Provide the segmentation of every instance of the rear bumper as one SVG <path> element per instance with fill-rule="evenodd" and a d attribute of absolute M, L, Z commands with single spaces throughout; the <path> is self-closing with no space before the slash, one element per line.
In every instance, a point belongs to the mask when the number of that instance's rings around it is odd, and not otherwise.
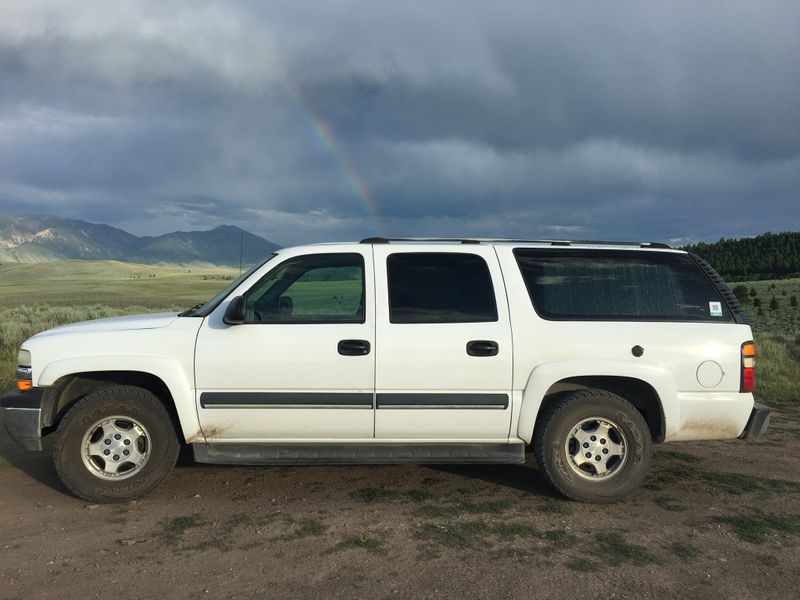
<path fill-rule="evenodd" d="M 755 402 L 746 426 L 739 439 L 748 439 L 763 436 L 767 431 L 769 424 L 771 410 L 768 406 Z"/>
<path fill-rule="evenodd" d="M 42 410 L 42 398 L 45 390 L 41 388 L 36 388 L 26 392 L 21 392 L 17 390 L 11 390 L 0 398 L 0 410 L 7 433 L 15 442 L 25 449 L 38 451 L 42 450 L 41 422 Z"/>

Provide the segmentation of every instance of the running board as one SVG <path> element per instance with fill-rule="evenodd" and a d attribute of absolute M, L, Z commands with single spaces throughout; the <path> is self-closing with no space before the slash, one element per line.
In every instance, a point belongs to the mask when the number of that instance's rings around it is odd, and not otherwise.
<path fill-rule="evenodd" d="M 525 445 L 521 443 L 507 444 L 356 444 L 349 443 L 337 444 L 227 444 L 214 443 L 210 444 L 192 444 L 195 460 L 200 463 L 242 465 L 293 465 L 316 464 L 506 464 L 513 463 L 520 464 L 525 462 Z"/>

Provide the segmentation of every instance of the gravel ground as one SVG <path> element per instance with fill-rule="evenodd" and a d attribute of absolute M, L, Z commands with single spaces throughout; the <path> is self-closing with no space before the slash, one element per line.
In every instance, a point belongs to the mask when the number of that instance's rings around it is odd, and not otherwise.
<path fill-rule="evenodd" d="M 800 576 L 800 414 L 786 411 L 775 414 L 770 434 L 762 440 L 671 444 L 657 447 L 647 485 L 620 505 L 596 506 L 565 501 L 548 490 L 531 457 L 526 465 L 482 467 L 218 467 L 197 465 L 185 456 L 167 482 L 146 499 L 121 505 L 90 505 L 70 495 L 58 481 L 47 453 L 25 453 L 0 433 L 0 598 L 202 598 L 213 597 L 240 598 L 479 598 L 544 597 L 641 598 L 797 598 Z"/>

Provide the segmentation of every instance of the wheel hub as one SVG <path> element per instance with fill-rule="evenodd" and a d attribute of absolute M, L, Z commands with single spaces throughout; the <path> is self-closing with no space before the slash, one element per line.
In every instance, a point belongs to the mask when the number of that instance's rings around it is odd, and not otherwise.
<path fill-rule="evenodd" d="M 570 468 L 577 474 L 583 478 L 593 480 L 606 479 L 618 473 L 626 460 L 626 452 L 627 444 L 623 431 L 612 421 L 598 416 L 581 421 L 572 428 L 565 442 L 565 450 Z"/>
<path fill-rule="evenodd" d="M 149 435 L 141 423 L 129 417 L 123 416 L 115 416 L 101 420 L 88 429 L 81 444 L 83 463 L 93 475 L 105 480 L 118 480 L 128 478 L 139 472 L 150 456 Z"/>

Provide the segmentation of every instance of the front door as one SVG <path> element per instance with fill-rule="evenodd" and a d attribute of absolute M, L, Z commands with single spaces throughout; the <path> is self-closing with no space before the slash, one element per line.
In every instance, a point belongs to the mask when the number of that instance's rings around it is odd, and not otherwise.
<path fill-rule="evenodd" d="M 198 412 L 202 429 L 207 439 L 261 442 L 270 440 L 291 441 L 361 440 L 373 438 L 374 348 L 374 290 L 371 247 L 349 251 L 322 246 L 312 254 L 281 254 L 268 273 L 244 293 L 247 316 L 244 324 L 226 325 L 222 319 L 228 302 L 223 302 L 204 322 L 198 335 L 195 364 Z"/>
<path fill-rule="evenodd" d="M 505 441 L 508 437 L 511 418 L 512 356 L 511 332 L 502 276 L 494 249 L 488 246 L 442 245 L 432 253 L 429 246 L 374 245 L 376 286 L 378 290 L 388 290 L 388 298 L 380 295 L 377 302 L 377 338 L 375 436 L 380 439 L 462 441 Z"/>

